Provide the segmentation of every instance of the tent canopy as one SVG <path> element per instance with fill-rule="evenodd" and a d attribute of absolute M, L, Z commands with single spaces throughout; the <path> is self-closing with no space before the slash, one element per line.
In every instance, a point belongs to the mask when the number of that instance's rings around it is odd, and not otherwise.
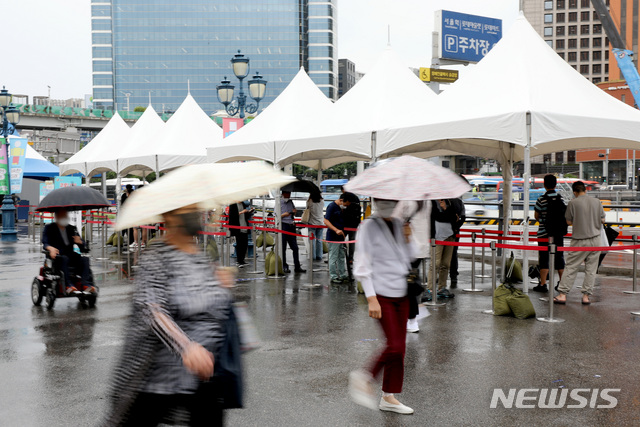
<path fill-rule="evenodd" d="M 43 180 L 54 177 L 59 175 L 59 168 L 45 159 L 44 157 L 29 145 L 28 144 L 25 156 L 25 162 L 23 176 L 26 178 L 38 179 Z"/>
<path fill-rule="evenodd" d="M 113 116 L 102 130 L 83 148 L 70 158 L 60 165 L 60 173 L 63 175 L 78 173 L 88 176 L 90 171 L 87 168 L 87 163 L 100 160 L 99 153 L 108 151 L 111 147 L 117 144 L 116 141 L 122 141 L 127 139 L 130 128 L 116 111 Z"/>
<path fill-rule="evenodd" d="M 87 161 L 87 168 L 90 176 L 99 173 L 111 171 L 121 174 L 120 162 L 123 162 L 125 152 L 129 150 L 133 150 L 135 146 L 147 147 L 154 143 L 153 138 L 165 125 L 165 124 L 150 104 L 140 118 L 129 131 L 127 135 L 119 138 L 113 137 L 101 145 L 99 150 L 92 154 L 90 161 Z"/>
<path fill-rule="evenodd" d="M 323 94 L 302 68 L 278 97 L 261 113 L 249 123 L 228 137 L 207 149 L 209 162 L 223 162 L 257 160 L 262 160 L 279 163 L 280 158 L 276 155 L 277 147 L 291 132 L 293 128 L 297 128 L 300 124 L 309 122 L 309 118 L 323 116 L 332 105 L 331 101 Z"/>
<path fill-rule="evenodd" d="M 149 138 L 143 139 L 144 144 L 131 144 L 124 152 L 120 163 L 121 173 L 125 175 L 136 169 L 159 171 L 165 171 L 181 166 L 207 162 L 206 147 L 222 143 L 222 130 L 201 108 L 189 92 L 181 105 L 164 126 Z"/>
<path fill-rule="evenodd" d="M 386 157 L 407 153 L 425 153 L 432 150 L 494 158 L 503 161 L 509 158 L 513 143 L 513 160 L 522 160 L 527 142 L 527 114 L 531 117 L 531 155 L 581 148 L 600 148 L 604 147 L 637 148 L 640 138 L 640 112 L 610 96 L 587 80 L 554 52 L 521 14 L 499 43 L 464 77 L 441 95 L 438 103 L 420 118 L 410 117 L 404 119 L 388 132 L 378 145 L 378 155 Z"/>

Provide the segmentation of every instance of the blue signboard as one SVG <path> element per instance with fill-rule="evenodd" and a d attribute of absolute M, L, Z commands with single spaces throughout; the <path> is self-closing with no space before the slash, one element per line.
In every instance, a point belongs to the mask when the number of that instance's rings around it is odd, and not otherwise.
<path fill-rule="evenodd" d="M 445 59 L 468 62 L 479 62 L 502 37 L 502 20 L 497 19 L 442 10 L 436 13 L 436 29 L 440 35 L 440 58 Z"/>

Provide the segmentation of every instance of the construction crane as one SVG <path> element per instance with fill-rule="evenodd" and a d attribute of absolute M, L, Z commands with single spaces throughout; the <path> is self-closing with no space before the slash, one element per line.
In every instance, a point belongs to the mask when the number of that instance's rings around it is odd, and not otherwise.
<path fill-rule="evenodd" d="M 633 61 L 633 51 L 627 49 L 626 45 L 617 28 L 606 5 L 604 0 L 591 0 L 593 6 L 598 14 L 603 27 L 608 38 L 612 46 L 612 52 L 616 59 L 618 66 L 632 93 L 636 107 L 640 107 L 640 76 L 636 67 Z"/>

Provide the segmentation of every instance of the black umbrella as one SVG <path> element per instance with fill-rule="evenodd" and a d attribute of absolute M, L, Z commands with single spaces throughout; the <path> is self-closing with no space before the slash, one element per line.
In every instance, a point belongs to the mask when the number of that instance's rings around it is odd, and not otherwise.
<path fill-rule="evenodd" d="M 40 203 L 36 211 L 54 212 L 62 209 L 71 211 L 97 209 L 111 206 L 107 199 L 97 190 L 83 186 L 71 186 L 57 189 L 48 194 Z"/>
<path fill-rule="evenodd" d="M 298 179 L 298 180 L 288 184 L 281 188 L 281 191 L 286 192 L 297 192 L 316 193 L 320 193 L 320 189 L 312 182 L 308 180 L 302 180 Z"/>

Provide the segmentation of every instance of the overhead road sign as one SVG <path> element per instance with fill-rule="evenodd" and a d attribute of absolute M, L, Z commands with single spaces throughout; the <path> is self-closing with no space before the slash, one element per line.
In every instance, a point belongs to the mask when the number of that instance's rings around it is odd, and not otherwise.
<path fill-rule="evenodd" d="M 435 27 L 439 35 L 439 58 L 465 62 L 479 62 L 502 37 L 502 20 L 498 19 L 449 11 L 441 10 L 435 13 Z"/>

